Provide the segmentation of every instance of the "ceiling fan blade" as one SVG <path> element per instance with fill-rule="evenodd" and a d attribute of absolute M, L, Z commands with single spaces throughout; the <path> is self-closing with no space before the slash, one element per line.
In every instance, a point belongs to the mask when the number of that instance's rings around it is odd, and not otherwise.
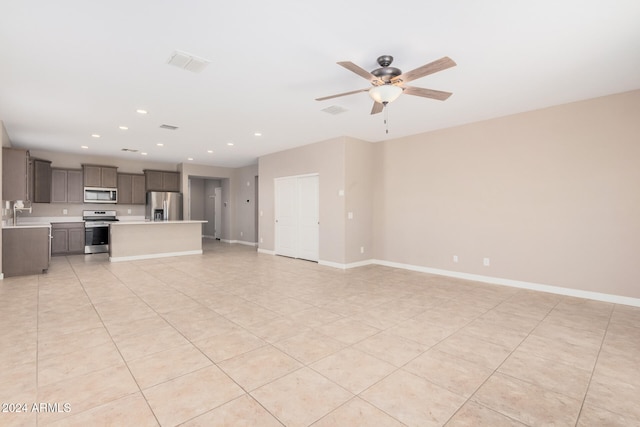
<path fill-rule="evenodd" d="M 369 72 L 357 65 L 349 61 L 336 62 L 338 64 L 347 69 L 372 82 L 379 80 L 378 78 Z"/>
<path fill-rule="evenodd" d="M 321 101 L 334 98 L 350 95 L 363 92 L 366 92 L 370 89 L 368 88 L 364 89 L 363 89 L 342 93 L 324 97 L 318 98 L 316 98 L 316 101 Z"/>
<path fill-rule="evenodd" d="M 371 115 L 377 114 L 383 111 L 384 105 L 381 103 L 374 101 L 374 103 L 371 111 Z"/>
<path fill-rule="evenodd" d="M 396 77 L 391 80 L 392 83 L 401 82 L 405 83 L 452 67 L 457 64 L 450 58 L 445 56 L 445 57 L 424 65 L 408 72 L 402 74 Z"/>
<path fill-rule="evenodd" d="M 453 93 L 423 88 L 406 86 L 404 89 L 404 93 L 406 94 L 424 97 L 438 100 L 443 101 L 449 98 Z"/>

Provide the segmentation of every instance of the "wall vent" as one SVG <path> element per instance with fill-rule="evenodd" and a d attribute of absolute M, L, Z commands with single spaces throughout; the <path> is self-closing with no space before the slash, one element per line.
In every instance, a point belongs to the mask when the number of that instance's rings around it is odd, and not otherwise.
<path fill-rule="evenodd" d="M 211 61 L 198 57 L 194 55 L 176 50 L 171 55 L 167 61 L 167 64 L 171 65 L 193 72 L 198 73 L 202 71 Z"/>
<path fill-rule="evenodd" d="M 332 105 L 321 110 L 321 111 L 334 115 L 340 114 L 348 111 L 347 109 L 341 106 L 337 105 Z"/>
<path fill-rule="evenodd" d="M 160 128 L 170 130 L 176 130 L 179 128 L 176 126 L 166 124 L 162 124 L 161 126 L 160 124 Z"/>

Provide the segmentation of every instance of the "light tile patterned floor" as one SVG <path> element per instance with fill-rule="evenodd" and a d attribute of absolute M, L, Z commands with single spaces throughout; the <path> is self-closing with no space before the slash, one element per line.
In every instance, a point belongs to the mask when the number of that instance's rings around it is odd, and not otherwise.
<path fill-rule="evenodd" d="M 55 257 L 47 275 L 5 279 L 0 284 L 0 393 L 2 426 L 100 426 L 334 426 L 640 426 L 640 308 L 477 283 L 378 266 L 342 271 L 312 263 L 256 253 L 254 248 L 208 241 L 204 255 L 110 264 L 105 255 Z"/>

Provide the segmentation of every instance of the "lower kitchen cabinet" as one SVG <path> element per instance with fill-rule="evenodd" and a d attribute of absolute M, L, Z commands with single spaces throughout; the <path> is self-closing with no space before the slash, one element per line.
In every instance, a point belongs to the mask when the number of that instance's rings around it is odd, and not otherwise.
<path fill-rule="evenodd" d="M 49 260 L 50 230 L 47 225 L 46 227 L 15 227 L 2 229 L 2 240 L 3 247 L 2 254 L 2 265 L 4 277 L 18 276 L 36 274 L 40 274 L 49 269 Z"/>
<path fill-rule="evenodd" d="M 84 223 L 80 222 L 71 222 L 67 223 L 52 223 L 52 228 L 51 233 L 52 237 L 51 244 L 51 255 L 59 255 L 82 254 L 84 253 L 85 241 L 85 232 Z"/>

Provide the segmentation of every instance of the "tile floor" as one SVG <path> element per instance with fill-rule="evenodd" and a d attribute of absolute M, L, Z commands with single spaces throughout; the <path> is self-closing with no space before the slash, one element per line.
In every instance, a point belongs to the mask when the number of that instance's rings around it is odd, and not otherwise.
<path fill-rule="evenodd" d="M 56 257 L 47 275 L 5 279 L 0 284 L 0 380 L 0 425 L 225 426 L 557 426 L 640 426 L 640 308 L 477 283 L 378 266 L 342 271 L 308 262 L 260 254 L 250 247 L 207 241 L 204 255 L 110 264 L 104 255 Z"/>

